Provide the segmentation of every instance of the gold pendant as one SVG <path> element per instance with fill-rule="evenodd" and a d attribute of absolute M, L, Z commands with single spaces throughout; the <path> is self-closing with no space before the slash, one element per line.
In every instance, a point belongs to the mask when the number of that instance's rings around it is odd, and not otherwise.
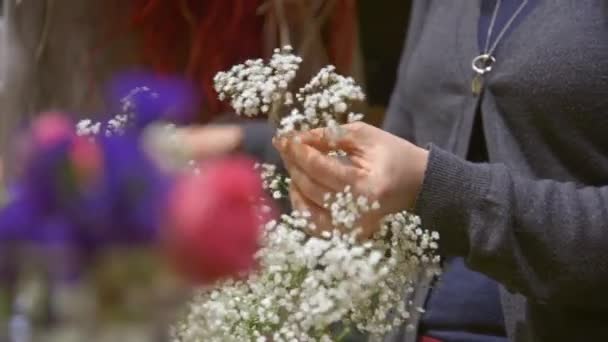
<path fill-rule="evenodd" d="M 480 74 L 475 74 L 472 80 L 471 85 L 471 89 L 472 93 L 476 96 L 478 96 L 481 94 L 483 87 L 483 76 Z"/>

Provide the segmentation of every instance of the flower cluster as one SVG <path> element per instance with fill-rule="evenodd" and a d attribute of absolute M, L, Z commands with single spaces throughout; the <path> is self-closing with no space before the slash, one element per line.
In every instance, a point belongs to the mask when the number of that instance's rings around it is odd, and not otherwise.
<path fill-rule="evenodd" d="M 128 126 L 130 120 L 131 114 L 119 114 L 108 120 L 104 127 L 104 136 L 120 135 L 124 134 Z M 102 122 L 95 122 L 90 119 L 83 119 L 76 124 L 76 134 L 79 136 L 87 136 L 92 137 L 96 136 L 100 134 L 102 130 Z"/>
<path fill-rule="evenodd" d="M 15 190 L 5 207 L 0 209 L 0 247 L 5 243 L 28 246 L 41 250 L 57 246 L 88 261 L 96 260 L 111 251 L 135 246 L 152 251 L 161 246 L 166 250 L 183 276 L 198 283 L 211 283 L 230 275 L 242 274 L 255 266 L 254 255 L 258 247 L 260 231 L 259 208 L 267 204 L 258 173 L 253 170 L 254 161 L 244 157 L 219 158 L 201 165 L 179 157 L 186 152 L 177 148 L 175 125 L 157 121 L 169 119 L 175 108 L 188 108 L 190 96 L 183 93 L 182 83 L 177 81 L 155 83 L 147 79 L 128 78 L 132 82 L 154 85 L 133 87 L 119 102 L 122 113 L 103 122 L 81 121 L 75 126 L 62 113 L 46 113 L 36 120 L 24 138 L 21 168 L 23 172 L 14 185 Z M 63 268 L 64 259 L 48 268 Z M 268 219 L 274 212 L 266 211 L 263 216 Z M 166 144 L 158 148 L 160 140 Z"/>
<path fill-rule="evenodd" d="M 169 181 L 155 166 L 140 149 L 137 138 L 129 135 L 110 137 L 103 136 L 96 140 L 77 136 L 71 122 L 64 116 L 58 113 L 46 113 L 36 120 L 25 138 L 26 145 L 21 175 L 14 185 L 18 190 L 0 214 L 0 231 L 10 232 L 10 239 L 17 242 L 40 244 L 41 248 L 55 244 L 69 250 L 91 254 L 106 248 L 127 244 L 148 244 L 156 238 L 161 222 L 160 218 Z"/>
<path fill-rule="evenodd" d="M 333 195 L 329 193 L 325 194 L 324 199 L 325 203 L 324 206 L 330 210 L 332 219 L 332 225 L 338 229 L 342 228 L 349 231 L 355 229 L 355 226 L 359 221 L 363 215 L 371 210 L 378 210 L 380 207 L 379 201 L 375 201 L 370 204 L 366 196 L 359 196 L 355 197 L 351 191 L 351 187 L 347 186 L 343 192 Z"/>
<path fill-rule="evenodd" d="M 293 211 L 267 223 L 263 228 L 262 247 L 256 255 L 259 271 L 244 279 L 233 279 L 199 291 L 190 308 L 188 315 L 174 328 L 175 341 L 333 341 L 337 339 L 334 329 L 336 325 L 353 326 L 363 332 L 378 336 L 384 334 L 409 317 L 409 310 L 407 297 L 420 274 L 436 271 L 439 258 L 436 254 L 438 234 L 421 229 L 419 217 L 405 212 L 384 216 L 373 236 L 364 242 L 360 241 L 362 217 L 380 208 L 380 204 L 351 192 L 348 185 L 343 192 L 325 195 L 325 207 L 332 216 L 326 227 L 317 227 L 310 212 Z M 340 133 L 340 122 L 361 120 L 362 116 L 348 111 L 349 105 L 364 98 L 362 91 L 351 79 L 336 74 L 332 66 L 324 69 L 296 94 L 295 101 L 301 106 L 293 109 L 289 115 L 281 119 L 277 134 L 282 135 L 324 126 L 332 137 Z M 286 90 L 288 81 L 293 78 L 300 58 L 290 55 L 290 48 L 277 52 L 270 66 L 265 66 L 261 60 L 250 61 L 216 77 L 216 87 L 222 99 L 229 99 L 237 112 L 250 116 L 268 112 L 268 105 L 284 99 L 283 105 L 291 105 L 293 98 Z M 273 165 L 258 165 L 264 187 L 276 199 L 288 197 L 290 179 L 279 175 Z M 279 77 L 273 66 L 278 55 L 291 63 L 286 73 Z M 337 150 L 328 154 L 337 158 L 349 158 L 345 151 Z"/>
<path fill-rule="evenodd" d="M 292 54 L 292 48 L 288 46 L 281 49 L 276 49 L 269 63 L 265 64 L 261 59 L 247 61 L 243 64 L 234 66 L 228 71 L 219 73 L 214 77 L 215 88 L 221 100 L 230 99 L 231 105 L 238 114 L 250 117 L 269 112 L 274 105 L 284 102 L 290 104 L 293 100 L 293 96 L 288 90 L 289 83 L 294 79 L 302 59 Z"/>
<path fill-rule="evenodd" d="M 369 205 L 363 197 L 355 198 L 348 188 L 342 193 L 331 196 L 332 220 L 352 229 L 340 230 L 325 230 L 320 237 L 309 236 L 306 231 L 315 228 L 310 221 L 310 213 L 294 211 L 288 215 L 283 215 L 280 220 L 267 223 L 264 230 L 263 247 L 256 256 L 261 270 L 244 280 L 233 280 L 220 284 L 214 289 L 201 290 L 195 299 L 185 320 L 175 328 L 175 340 L 184 341 L 202 340 L 210 341 L 334 341 L 330 331 L 331 326 L 340 322 L 354 325 L 357 329 L 378 335 L 384 334 L 409 316 L 404 290 L 411 286 L 418 272 L 438 261 L 435 251 L 437 247 L 437 235 L 421 229 L 416 218 L 406 213 L 390 214 L 380 223 L 381 227 L 374 238 L 364 243 L 357 242 L 357 229 L 351 218 L 374 209 L 378 204 Z"/>
<path fill-rule="evenodd" d="M 136 111 L 138 110 L 135 97 L 144 93 L 153 98 L 157 98 L 159 95 L 146 86 L 142 86 L 131 89 L 126 96 L 120 100 L 121 104 L 121 113 L 114 116 L 105 122 L 95 121 L 88 119 L 80 120 L 76 125 L 76 134 L 79 136 L 88 136 L 93 137 L 99 135 L 102 131 L 102 127 L 105 136 L 124 135 L 133 124 Z"/>
<path fill-rule="evenodd" d="M 278 135 L 284 135 L 296 131 L 303 131 L 320 127 L 328 127 L 330 131 L 339 133 L 339 123 L 359 121 L 363 118 L 362 114 L 349 112 L 348 108 L 353 103 L 363 101 L 365 96 L 360 86 L 351 78 L 337 74 L 334 66 L 328 66 L 324 68 L 294 95 L 288 90 L 289 84 L 294 78 L 301 62 L 301 58 L 292 54 L 292 50 L 290 46 L 276 50 L 268 64 L 260 59 L 247 61 L 243 64 L 234 66 L 228 71 L 218 73 L 214 79 L 215 87 L 221 100 L 229 100 L 237 114 L 252 117 L 262 114 L 269 114 L 278 110 L 289 113 L 278 120 Z"/>
<path fill-rule="evenodd" d="M 82 120 L 77 123 L 77 135 L 82 136 L 106 136 L 123 135 L 128 132 L 138 133 L 154 122 L 162 121 L 175 123 L 187 121 L 193 116 L 198 101 L 193 88 L 188 82 L 181 79 L 164 76 L 160 76 L 139 72 L 128 72 L 117 75 L 110 83 L 108 87 L 110 91 L 109 96 L 111 100 L 109 106 L 113 112 L 118 114 L 103 122 L 99 122 L 88 119 Z"/>
<path fill-rule="evenodd" d="M 361 87 L 357 85 L 353 79 L 349 77 L 345 77 L 336 73 L 334 66 L 327 66 L 319 71 L 315 77 L 296 94 L 296 98 L 303 108 L 302 112 L 297 109 L 292 110 L 290 114 L 281 120 L 278 132 L 280 134 L 287 134 L 295 130 L 300 131 L 305 131 L 314 128 L 321 127 L 325 127 L 329 128 L 331 132 L 336 130 L 339 122 L 344 122 L 345 116 L 347 122 L 361 121 L 364 116 L 361 114 L 348 112 L 349 105 L 355 102 L 363 101 L 365 97 Z"/>
<path fill-rule="evenodd" d="M 132 133 L 141 136 L 141 142 L 146 153 L 164 170 L 174 171 L 178 170 L 189 169 L 195 173 L 201 173 L 198 164 L 190 158 L 190 154 L 179 138 L 177 125 L 173 122 L 180 116 L 173 112 L 177 110 L 188 112 L 192 106 L 193 100 L 187 85 L 177 79 L 158 79 L 145 74 L 126 74 L 116 78 L 120 81 L 114 84 L 117 94 L 121 94 L 120 91 L 125 91 L 126 95 L 116 100 L 119 113 L 105 121 L 94 121 L 90 119 L 83 119 L 76 124 L 76 135 L 90 137 L 91 139 L 103 137 L 121 136 Z"/>
<path fill-rule="evenodd" d="M 93 137 L 98 135 L 102 132 L 102 128 L 105 136 L 124 135 L 126 132 L 134 123 L 135 114 L 138 110 L 136 97 L 144 94 L 152 98 L 158 98 L 159 94 L 153 91 L 148 86 L 140 86 L 130 90 L 129 93 L 120 100 L 121 104 L 121 113 L 116 115 L 105 122 L 95 122 L 90 119 L 83 119 L 76 124 L 76 134 L 79 136 L 88 136 Z"/>
<path fill-rule="evenodd" d="M 263 188 L 269 192 L 275 200 L 286 198 L 288 194 L 289 187 L 291 180 L 289 177 L 286 177 L 281 174 L 277 172 L 276 166 L 271 164 L 256 164 L 255 169 L 259 171 L 261 176 Z"/>

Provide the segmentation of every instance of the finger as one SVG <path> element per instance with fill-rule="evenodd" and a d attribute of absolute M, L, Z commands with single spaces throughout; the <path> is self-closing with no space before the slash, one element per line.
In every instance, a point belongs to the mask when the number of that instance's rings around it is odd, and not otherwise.
<path fill-rule="evenodd" d="M 304 143 L 313 147 L 321 151 L 326 153 L 332 150 L 336 150 L 336 146 L 330 143 L 327 138 L 325 133 L 325 129 L 320 129 L 322 128 L 304 132 L 289 136 L 277 137 L 273 138 L 273 145 L 277 150 L 282 151 L 287 148 L 288 143 L 292 142 L 299 143 Z"/>
<path fill-rule="evenodd" d="M 315 129 L 299 133 L 293 138 L 297 141 L 314 147 L 323 152 L 327 152 L 332 150 L 341 149 L 347 151 L 356 150 L 358 145 L 360 145 L 364 140 L 365 134 L 362 134 L 363 130 L 367 125 L 360 123 L 352 123 L 339 126 L 339 132 L 333 132 L 333 129 L 328 127 Z"/>
<path fill-rule="evenodd" d="M 303 173 L 300 168 L 288 159 L 284 159 L 285 166 L 290 176 L 292 183 L 296 184 L 302 195 L 320 207 L 323 207 L 325 195 L 333 190 L 313 180 Z"/>
<path fill-rule="evenodd" d="M 316 236 L 320 236 L 323 231 L 327 230 L 331 230 L 331 219 L 329 214 L 326 210 L 307 200 L 301 193 L 296 185 L 292 184 L 290 187 L 290 200 L 293 208 L 301 212 L 310 215 L 309 219 L 313 225 L 308 227 L 309 232 Z"/>
<path fill-rule="evenodd" d="M 346 185 L 355 185 L 358 181 L 364 177 L 366 173 L 365 169 L 358 168 L 353 164 L 348 164 L 335 157 L 328 156 L 310 146 L 304 144 L 288 142 L 286 147 L 281 153 L 284 159 L 293 165 L 298 167 L 302 173 L 306 175 L 307 177 L 324 186 L 333 192 L 342 191 Z"/>

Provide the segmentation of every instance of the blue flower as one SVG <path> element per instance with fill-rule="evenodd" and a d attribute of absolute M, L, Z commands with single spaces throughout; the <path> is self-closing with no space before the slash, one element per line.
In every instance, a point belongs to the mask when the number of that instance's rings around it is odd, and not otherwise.
<path fill-rule="evenodd" d="M 85 219 L 82 225 L 93 227 L 99 225 L 99 230 L 103 232 L 102 237 L 113 243 L 148 243 L 153 242 L 157 239 L 163 216 L 170 179 L 167 175 L 163 174 L 141 149 L 137 136 L 129 134 L 122 136 L 105 137 L 100 142 L 102 150 L 104 163 L 103 174 L 98 188 L 93 191 L 88 210 L 83 211 L 93 217 Z"/>
<path fill-rule="evenodd" d="M 137 134 L 126 134 L 121 136 L 101 137 L 95 142 L 73 136 L 68 139 L 59 139 L 50 145 L 40 147 L 29 156 L 17 189 L 6 207 L 0 210 L 0 241 L 18 241 L 45 245 L 54 244 L 70 245 L 76 249 L 93 251 L 115 245 L 132 244 L 150 244 L 156 241 L 163 218 L 170 178 L 161 172 L 141 148 Z"/>
<path fill-rule="evenodd" d="M 175 123 L 187 123 L 194 118 L 198 106 L 198 98 L 192 84 L 182 79 L 174 77 L 157 75 L 139 71 L 121 73 L 109 83 L 109 101 L 114 112 L 121 113 L 134 113 L 133 125 L 136 130 L 140 130 L 150 123 L 156 121 L 167 121 Z"/>

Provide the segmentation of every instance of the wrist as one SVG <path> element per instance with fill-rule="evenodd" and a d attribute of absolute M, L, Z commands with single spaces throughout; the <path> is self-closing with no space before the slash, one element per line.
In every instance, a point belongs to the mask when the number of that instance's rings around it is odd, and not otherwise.
<path fill-rule="evenodd" d="M 186 149 L 193 158 L 207 158 L 234 152 L 241 147 L 243 140 L 243 135 L 242 128 L 238 125 L 227 125 L 219 124 L 217 125 L 211 125 L 187 128 L 183 130 L 180 142 L 184 145 L 183 148 Z"/>
<path fill-rule="evenodd" d="M 242 127 L 239 125 L 227 125 L 223 126 L 218 126 L 217 130 L 223 130 L 221 135 L 225 137 L 225 144 L 229 151 L 233 152 L 240 149 L 243 143 L 244 135 Z"/>
<path fill-rule="evenodd" d="M 416 146 L 414 148 L 412 167 L 413 165 L 411 176 L 412 181 L 411 185 L 412 187 L 412 199 L 411 203 L 410 208 L 414 208 L 423 186 L 424 180 L 428 165 L 429 157 L 429 150 Z"/>

